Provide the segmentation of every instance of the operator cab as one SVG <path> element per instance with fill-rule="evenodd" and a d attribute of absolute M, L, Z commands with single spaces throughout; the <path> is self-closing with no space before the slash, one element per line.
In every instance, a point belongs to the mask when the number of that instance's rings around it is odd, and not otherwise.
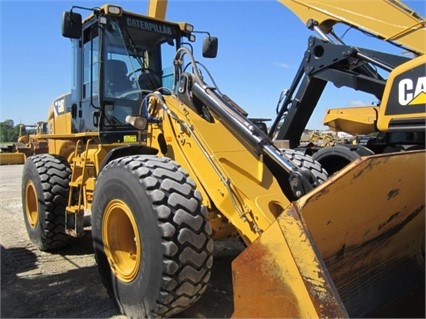
<path fill-rule="evenodd" d="M 72 40 L 73 46 L 73 80 L 71 94 L 71 105 L 67 105 L 66 111 L 71 112 L 72 116 L 72 132 L 87 132 L 100 131 L 99 136 L 104 143 L 123 142 L 136 142 L 137 136 L 135 128 L 126 122 L 126 116 L 142 114 L 142 104 L 144 96 L 149 93 L 161 88 L 172 89 L 174 81 L 173 76 L 173 60 L 175 53 L 182 43 L 182 37 L 192 38 L 191 34 L 192 26 L 187 24 L 177 24 L 127 12 L 118 6 L 106 5 L 100 8 L 89 9 L 94 12 L 83 22 L 80 14 L 71 11 L 64 13 L 62 24 L 62 34 Z"/>

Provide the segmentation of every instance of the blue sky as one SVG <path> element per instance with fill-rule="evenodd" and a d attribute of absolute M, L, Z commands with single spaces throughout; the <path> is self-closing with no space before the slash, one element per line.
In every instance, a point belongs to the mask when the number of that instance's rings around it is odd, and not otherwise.
<path fill-rule="evenodd" d="M 272 0 L 220 0 L 189 1 L 181 0 L 169 0 L 166 18 L 172 21 L 185 21 L 194 25 L 196 30 L 208 31 L 219 38 L 219 50 L 217 59 L 204 60 L 199 57 L 201 62 L 208 67 L 221 91 L 229 96 L 248 112 L 251 117 L 274 118 L 277 101 L 282 90 L 288 88 L 304 54 L 308 37 L 312 34 L 296 16 L 279 2 Z M 1 71 L 0 86 L 0 120 L 13 119 L 16 123 L 33 124 L 41 120 L 46 120 L 49 104 L 58 96 L 70 90 L 71 76 L 71 55 L 70 40 L 61 36 L 61 22 L 62 12 L 70 9 L 72 5 L 92 7 L 99 6 L 109 1 L 32 1 L 0 0 L 0 67 Z M 369 105 L 376 101 L 374 97 L 347 89 L 335 89 L 329 85 L 307 127 L 314 129 L 323 129 L 322 121 L 326 108 L 348 106 Z M 358 35 L 352 29 L 345 37 L 346 43 L 379 49 L 383 49 L 393 53 L 401 53 L 400 50 Z M 146 14 L 148 1 L 128 1 L 112 0 L 108 2 L 119 5 L 127 10 Z M 403 2 L 426 17 L 426 0 L 406 0 Z M 201 47 L 201 35 L 197 45 Z"/>

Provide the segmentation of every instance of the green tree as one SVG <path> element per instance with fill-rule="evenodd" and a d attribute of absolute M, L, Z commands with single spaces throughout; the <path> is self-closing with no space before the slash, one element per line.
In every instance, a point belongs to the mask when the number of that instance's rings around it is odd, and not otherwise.
<path fill-rule="evenodd" d="M 18 138 L 19 134 L 19 124 L 15 126 L 13 120 L 9 119 L 6 120 L 0 123 L 0 142 L 16 142 Z"/>

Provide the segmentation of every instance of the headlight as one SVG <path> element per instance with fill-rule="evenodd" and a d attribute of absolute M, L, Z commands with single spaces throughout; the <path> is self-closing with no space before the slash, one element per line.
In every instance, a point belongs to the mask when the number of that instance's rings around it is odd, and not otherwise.
<path fill-rule="evenodd" d="M 180 22 L 178 23 L 181 30 L 185 32 L 190 33 L 194 30 L 194 26 L 188 23 L 184 22 Z"/>
<path fill-rule="evenodd" d="M 194 30 L 194 26 L 190 24 L 186 23 L 185 22 L 185 27 L 184 25 L 185 31 L 190 32 L 192 32 Z"/>
<path fill-rule="evenodd" d="M 117 15 L 121 15 L 122 11 L 121 7 L 115 6 L 110 6 L 112 5 L 108 6 L 108 13 L 110 14 Z"/>

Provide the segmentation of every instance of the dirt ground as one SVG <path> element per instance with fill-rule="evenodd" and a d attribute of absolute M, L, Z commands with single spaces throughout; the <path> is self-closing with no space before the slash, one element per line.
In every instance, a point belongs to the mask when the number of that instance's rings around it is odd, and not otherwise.
<path fill-rule="evenodd" d="M 10 166 L 0 166 L 0 221 L 1 273 L 1 318 L 127 318 L 120 314 L 107 294 L 99 277 L 94 257 L 90 233 L 80 238 L 70 247 L 54 254 L 42 252 L 36 249 L 29 240 L 26 231 L 22 211 L 20 182 L 23 165 L 12 165 Z M 215 249 L 214 264 L 210 283 L 203 297 L 192 307 L 179 314 L 180 318 L 226 318 L 231 316 L 233 312 L 231 266 L 231 262 L 241 250 L 242 246 L 237 243 L 217 243 Z"/>
<path fill-rule="evenodd" d="M 12 165 L 10 166 L 0 166 L 0 237 L 1 259 L 1 318 L 127 318 L 118 312 L 102 284 L 95 262 L 90 233 L 80 238 L 70 247 L 54 254 L 39 251 L 30 242 L 26 232 L 22 210 L 20 182 L 23 165 Z M 235 241 L 215 243 L 214 263 L 211 280 L 203 297 L 194 305 L 177 316 L 181 318 L 229 318 L 233 312 L 231 262 L 243 249 L 242 245 Z M 425 310 L 424 284 L 422 290 L 408 297 L 408 301 L 403 308 L 398 303 L 390 307 L 379 317 L 405 317 L 409 308 L 409 317 L 424 318 Z"/>

